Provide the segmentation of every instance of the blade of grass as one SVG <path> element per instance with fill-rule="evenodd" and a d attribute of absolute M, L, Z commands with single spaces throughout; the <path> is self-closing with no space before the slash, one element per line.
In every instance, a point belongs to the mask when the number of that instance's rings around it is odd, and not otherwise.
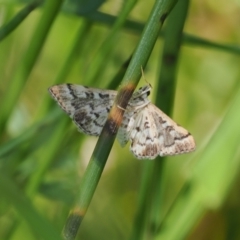
<path fill-rule="evenodd" d="M 0 28 L 0 42 L 4 39 L 17 28 L 28 15 L 34 10 L 38 7 L 39 7 L 42 2 L 42 0 L 37 0 L 33 2 L 32 2 L 27 5 L 15 15 L 13 19 L 6 24 Z"/>
<path fill-rule="evenodd" d="M 31 127 L 18 137 L 6 143 L 0 147 L 0 156 L 2 155 L 3 157 L 10 151 L 20 144 L 22 146 L 24 142 L 28 142 L 36 133 L 47 123 L 53 121 L 59 117 L 59 112 L 53 116 L 51 113 L 50 117 L 46 118 L 46 114 L 52 105 L 51 102 L 53 102 L 49 95 L 45 101 L 42 105 L 42 109 L 40 109 L 38 114 L 37 119 L 45 116 L 44 121 Z M 54 158 L 54 152 L 57 152 L 61 143 L 63 136 L 56 130 L 51 136 L 53 140 L 50 142 L 54 142 L 56 144 L 54 148 L 55 150 L 52 149 L 53 146 L 50 143 L 45 150 L 48 154 L 45 154 L 44 163 L 46 164 L 41 164 L 34 175 L 28 180 L 31 182 L 31 186 L 27 186 L 32 190 L 27 190 L 30 192 L 35 192 L 38 188 L 41 183 L 41 179 Z M 82 41 L 86 33 L 89 29 L 89 23 L 84 20 L 81 26 L 74 39 L 74 43 L 71 47 L 71 49 L 69 52 L 69 56 L 67 57 L 63 66 L 55 81 L 57 83 L 64 81 L 71 70 L 74 62 L 76 58 L 76 54 L 80 49 L 82 45 Z M 60 132 L 64 133 L 66 131 L 62 131 L 62 128 L 65 128 L 65 124 L 58 121 L 57 126 L 59 124 Z M 34 139 L 29 144 L 29 149 L 32 149 L 31 145 L 36 145 L 36 140 L 38 141 L 38 139 Z M 67 119 L 64 119 L 63 122 L 67 121 Z M 55 141 L 55 134 L 56 136 L 57 141 Z M 17 149 L 21 152 L 20 148 Z M 38 145 L 38 148 L 42 147 Z M 25 158 L 27 157 L 25 154 Z"/>
<path fill-rule="evenodd" d="M 122 79 L 123 78 L 127 68 L 130 62 L 131 58 L 131 57 L 129 58 L 124 62 L 119 70 L 108 86 L 108 89 L 116 89 L 119 85 Z"/>
<path fill-rule="evenodd" d="M 43 13 L 35 32 L 30 42 L 30 45 L 17 69 L 16 69 L 15 73 L 8 86 L 8 88 L 1 101 L 5 104 L 1 104 L 0 109 L 1 113 L 0 124 L 0 134 L 4 131 L 8 119 L 16 104 L 29 75 L 36 61 L 40 54 L 42 48 L 51 26 L 62 4 L 63 0 L 47 0 L 43 8 Z"/>
<path fill-rule="evenodd" d="M 66 129 L 68 123 L 69 123 L 68 119 L 66 118 L 61 121 L 56 123 L 47 133 L 51 138 L 44 142 L 40 141 L 41 147 L 40 146 L 34 151 L 30 151 L 26 153 L 28 154 L 21 157 L 24 159 L 19 159 L 19 155 L 17 161 L 21 162 L 29 160 L 26 158 L 37 159 L 41 159 L 35 171 L 28 177 L 25 188 L 25 193 L 29 199 L 33 200 L 34 197 L 40 186 L 43 181 L 43 178 L 47 170 L 51 165 L 51 164 L 55 158 L 54 157 L 56 153 L 60 147 L 59 147 L 61 143 L 64 138 L 65 132 L 63 129 Z M 14 230 L 16 234 L 22 229 L 24 225 L 22 221 L 19 221 L 17 225 Z M 34 139 L 32 142 L 34 145 L 36 140 Z M 31 209 L 28 210 L 31 211 Z"/>
<path fill-rule="evenodd" d="M 177 1 L 156 1 L 153 8 L 138 45 L 134 53 L 127 70 L 124 76 L 122 86 L 118 93 L 114 104 L 111 110 L 107 121 L 99 138 L 89 163 L 83 177 L 78 195 L 76 206 L 69 216 L 66 223 L 63 234 L 65 239 L 75 239 L 79 227 L 84 217 L 92 198 L 100 178 L 117 133 L 118 128 L 121 123 L 124 111 L 133 92 L 141 76 L 141 67 L 145 66 L 157 39 L 160 30 L 165 19 Z"/>
<path fill-rule="evenodd" d="M 163 229 L 159 233 L 156 239 L 167 239 L 171 240 L 178 239 L 185 239 L 189 232 L 206 212 L 209 209 L 218 209 L 223 203 L 231 186 L 239 172 L 240 162 L 239 153 L 240 132 L 239 128 L 240 116 L 239 108 L 240 102 L 240 87 L 234 97 L 226 114 L 202 153 L 198 158 L 198 160 L 194 167 L 189 167 L 186 171 L 188 180 L 185 184 L 177 199 L 176 199 L 172 208 L 162 223 Z"/>
<path fill-rule="evenodd" d="M 39 146 L 37 151 L 31 154 L 30 158 L 42 159 L 39 165 L 34 174 L 30 176 L 26 185 L 26 189 L 27 195 L 31 198 L 33 198 L 34 194 L 38 191 L 43 181 L 43 178 L 46 172 L 49 168 L 55 159 L 54 157 L 59 150 L 65 135 L 66 131 L 66 127 L 69 122 L 69 119 L 65 118 L 62 120 L 57 122 L 55 126 L 49 131 L 51 138 L 48 139 L 49 143 L 48 145 L 45 141 L 45 146 L 43 151 L 43 146 Z M 61 82 L 66 78 L 72 67 L 73 63 L 76 58 L 76 54 L 82 46 L 81 42 L 86 33 L 89 29 L 89 24 L 87 21 L 83 21 L 83 23 L 79 29 L 75 38 L 74 43 L 69 52 L 69 56 L 67 57 L 63 67 L 62 68 L 56 79 L 57 82 Z M 37 118 L 40 118 L 45 115 L 48 109 L 50 108 L 51 104 L 49 104 L 51 99 L 49 95 L 47 101 L 43 104 L 43 108 L 39 112 Z M 28 140 L 30 138 L 26 138 L 25 134 L 24 136 L 19 138 L 14 141 L 13 145 L 17 144 L 24 139 Z M 29 149 L 32 149 L 31 145 L 37 144 L 35 138 L 30 144 Z M 38 126 L 37 128 L 33 128 L 33 132 L 30 130 L 30 136 L 36 132 L 35 130 L 38 130 Z M 18 227 L 14 230 L 16 231 L 22 227 L 22 223 L 18 223 Z M 54 119 L 58 118 L 54 115 Z M 51 135 L 50 133 L 51 131 L 53 131 Z"/>
<path fill-rule="evenodd" d="M 181 41 L 181 36 L 188 9 L 189 2 L 188 0 L 178 1 L 178 2 L 169 16 L 165 29 L 164 42 L 164 46 L 162 56 L 159 78 L 157 85 L 157 92 L 156 105 L 168 115 L 172 112 L 175 90 L 177 70 L 177 66 Z M 139 202 L 145 202 L 145 204 L 140 204 L 135 218 L 135 222 L 132 235 L 130 239 L 144 239 L 146 234 L 149 237 L 154 235 L 159 225 L 162 202 L 162 195 L 164 191 L 162 180 L 163 173 L 163 169 L 165 158 L 158 157 L 154 163 L 146 163 L 151 165 L 143 169 L 144 175 L 149 175 L 149 178 L 142 178 L 141 184 L 146 186 L 140 193 Z M 148 219 L 148 225 L 143 223 Z M 146 171 L 153 173 L 146 173 Z M 140 214 L 142 218 L 139 218 Z"/>
<path fill-rule="evenodd" d="M 67 57 L 66 57 L 62 67 L 59 73 L 56 78 L 52 84 L 59 84 L 65 82 L 68 77 L 70 72 L 74 65 L 83 48 L 85 42 L 88 38 L 87 37 L 92 25 L 88 20 L 82 20 L 81 24 L 79 28 L 74 37 L 73 42 L 71 45 L 71 49 L 70 49 Z M 42 109 L 39 110 L 39 114 L 37 115 L 36 119 L 43 117 L 51 108 L 56 103 L 48 96 L 44 100 L 43 104 L 42 105 Z"/>
<path fill-rule="evenodd" d="M 133 227 L 130 238 L 128 238 L 132 240 L 136 239 L 139 240 L 144 239 L 146 231 L 146 227 L 148 223 L 149 219 L 149 205 L 151 202 L 151 198 L 152 192 L 150 187 L 149 189 L 149 182 L 152 178 L 153 172 L 154 171 L 153 164 L 155 164 L 151 161 L 149 162 L 144 162 L 143 164 L 141 176 L 139 192 L 139 196 L 137 202 L 137 208 L 136 213 L 134 219 Z"/>
<path fill-rule="evenodd" d="M 55 128 L 54 132 L 51 136 L 50 144 L 47 145 L 45 149 L 46 154 L 44 155 L 44 159 L 34 175 L 33 174 L 28 183 L 27 190 L 29 196 L 33 196 L 38 189 L 42 181 L 43 176 L 49 167 L 60 147 L 66 131 L 66 127 L 69 119 L 65 118 L 60 120 Z M 61 70 L 56 78 L 55 83 L 59 83 L 65 80 L 70 72 L 72 68 L 73 64 L 76 59 L 76 52 L 79 52 L 81 49 L 85 34 L 89 31 L 89 22 L 84 21 L 76 35 L 74 39 L 74 42 L 69 51 L 69 54 L 65 61 Z M 39 117 L 44 116 L 47 110 L 49 110 L 51 105 L 52 100 L 49 96 L 45 103 L 43 107 L 44 109 L 40 111 Z M 40 149 L 39 157 L 43 156 Z"/>
<path fill-rule="evenodd" d="M 180 53 L 180 49 L 182 42 L 182 34 L 184 25 L 187 15 L 188 10 L 189 2 L 188 0 L 178 1 L 178 2 L 169 17 L 165 28 L 163 52 L 161 58 L 161 64 L 159 74 L 159 78 L 157 84 L 157 92 L 156 105 L 166 113 L 166 114 L 171 115 L 172 113 L 173 106 L 176 87 L 178 62 Z"/>
<path fill-rule="evenodd" d="M 7 200 L 16 210 L 19 214 L 28 224 L 33 232 L 40 238 L 42 238 L 48 240 L 61 240 L 60 235 L 49 222 L 40 215 L 39 214 L 32 205 L 30 201 L 23 194 L 17 187 L 14 182 L 10 179 L 6 173 L 2 172 L 1 171 L 0 178 L 0 190 L 3 195 Z"/>
<path fill-rule="evenodd" d="M 59 148 L 60 144 L 64 138 L 65 132 L 63 129 L 66 129 L 67 125 L 69 122 L 67 118 L 65 118 L 57 124 L 52 130 L 54 130 L 54 132 L 50 135 L 52 135 L 50 143 L 44 148 L 44 152 L 45 154 L 42 153 L 43 149 L 40 148 L 36 153 L 42 160 L 41 163 L 35 172 L 30 178 L 26 187 L 26 191 L 28 196 L 33 197 L 36 192 L 38 189 L 42 181 L 44 175 L 46 171 L 47 170 L 54 159 L 54 157 Z"/>
<path fill-rule="evenodd" d="M 138 1 L 136 0 L 127 0 L 129 1 L 125 1 L 120 12 L 119 16 L 116 18 L 111 30 L 106 37 L 106 39 L 100 47 L 98 52 L 91 62 L 91 71 L 89 70 L 86 77 L 88 83 L 91 85 L 93 84 L 96 78 L 100 76 L 100 73 L 106 64 L 104 63 L 106 62 L 101 59 L 107 59 L 108 54 L 110 53 L 113 47 L 115 47 L 116 39 L 117 36 L 119 31 L 125 22 L 129 14 Z"/>
<path fill-rule="evenodd" d="M 58 111 L 59 112 L 55 112 L 52 114 L 47 115 L 49 116 L 45 116 L 45 118 L 39 122 L 31 126 L 18 136 L 14 138 L 11 139 L 5 143 L 1 144 L 0 149 L 0 160 L 1 162 L 4 158 L 4 157 L 12 153 L 15 148 L 16 150 L 17 146 L 19 151 L 19 146 L 29 142 L 33 139 L 40 130 L 53 122 L 60 116 L 60 112 Z"/>
<path fill-rule="evenodd" d="M 162 56 L 161 63 L 159 78 L 157 86 L 157 92 L 156 105 L 163 111 L 171 117 L 173 108 L 176 89 L 178 66 L 180 52 L 180 48 L 182 43 L 182 35 L 185 21 L 186 21 L 189 5 L 189 0 L 183 0 L 178 2 L 169 17 L 166 25 L 164 37 L 164 44 Z M 151 207 L 151 212 L 149 221 L 150 223 L 152 234 L 154 234 L 159 226 L 164 213 L 163 204 L 163 195 L 166 190 L 166 185 L 163 181 L 164 169 L 163 169 L 166 158 L 162 158 L 158 157 L 154 164 L 154 171 L 152 180 L 151 185 L 153 195 Z M 184 156 L 188 157 L 187 155 Z"/>
<path fill-rule="evenodd" d="M 210 48 L 228 52 L 229 53 L 236 54 L 240 55 L 240 46 L 231 44 L 222 44 L 201 38 L 187 33 L 183 33 L 183 44 Z M 76 9 L 68 9 L 64 8 L 63 10 L 66 12 L 78 15 L 79 16 L 84 17 L 92 21 L 105 24 L 109 26 L 112 26 L 116 19 L 116 17 L 112 15 L 98 11 L 94 12 L 95 13 L 83 14 L 81 13 L 76 11 Z M 126 20 L 125 24 L 123 26 L 125 29 L 138 33 L 142 31 L 144 27 L 144 23 L 140 23 L 130 20 Z M 164 35 L 164 31 L 160 33 L 159 32 L 159 37 L 163 37 Z"/>
<path fill-rule="evenodd" d="M 47 140 L 51 143 L 47 145 L 44 150 L 45 154 L 42 154 L 42 149 L 39 145 L 39 151 L 33 154 L 38 158 L 42 158 L 44 155 L 44 158 L 34 174 L 29 178 L 27 186 L 27 192 L 29 196 L 33 196 L 38 189 L 42 181 L 42 178 L 54 159 L 54 155 L 59 151 L 59 147 L 61 143 L 64 138 L 65 131 L 62 130 L 66 128 L 66 124 L 69 122 L 67 118 L 65 118 L 59 122 L 51 128 L 55 128 L 55 131 L 51 135 L 51 139 Z M 69 55 L 66 59 L 64 64 L 61 70 L 56 79 L 56 82 L 60 82 L 64 80 L 67 76 L 72 68 L 73 63 L 76 58 L 76 54 L 80 49 L 82 45 L 82 41 L 86 33 L 89 29 L 89 24 L 87 21 L 83 21 L 83 23 L 79 29 L 74 39 L 74 43 L 71 47 L 71 50 L 69 51 Z M 36 132 L 43 125 L 41 124 L 29 129 L 28 134 L 24 134 L 23 136 L 20 136 L 13 141 L 5 144 L 6 146 L 1 149 L 3 154 L 10 150 L 18 144 L 29 140 L 29 137 L 33 136 Z M 39 111 L 38 118 L 40 118 L 45 115 L 47 111 L 50 108 L 52 99 L 48 95 L 48 98 L 43 105 L 43 109 Z M 29 150 L 31 147 L 31 145 L 34 145 L 36 141 L 34 140 L 30 143 Z M 52 120 L 56 119 L 60 115 L 55 115 Z"/>

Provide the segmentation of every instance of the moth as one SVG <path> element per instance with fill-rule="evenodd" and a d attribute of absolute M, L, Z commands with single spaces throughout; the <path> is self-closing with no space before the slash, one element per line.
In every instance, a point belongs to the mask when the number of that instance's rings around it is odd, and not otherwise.
<path fill-rule="evenodd" d="M 173 155 L 190 152 L 195 150 L 195 142 L 193 136 L 185 129 L 177 124 L 169 117 L 147 99 L 151 90 L 151 85 L 147 85 L 134 92 L 125 110 L 122 123 L 118 131 L 117 138 L 122 147 L 126 145 L 129 140 L 130 142 L 130 149 L 136 158 L 141 159 L 155 159 L 158 155 L 162 156 Z M 106 90 L 86 87 L 84 86 L 72 84 L 61 84 L 50 87 L 49 91 L 51 95 L 62 109 L 70 116 L 80 131 L 88 135 L 99 136 L 108 116 L 108 114 L 114 102 L 117 92 L 112 90 Z"/>

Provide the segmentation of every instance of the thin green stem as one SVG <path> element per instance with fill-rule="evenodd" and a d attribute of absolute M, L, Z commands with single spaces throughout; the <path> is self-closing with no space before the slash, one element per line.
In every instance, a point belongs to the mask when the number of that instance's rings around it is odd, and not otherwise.
<path fill-rule="evenodd" d="M 54 84 L 59 84 L 66 81 L 66 80 L 81 52 L 84 45 L 84 43 L 87 39 L 87 35 L 91 28 L 92 24 L 87 20 L 82 20 L 81 24 L 74 37 L 73 43 L 71 44 L 71 48 L 65 60 L 61 69 L 53 83 Z M 41 118 L 43 116 L 50 110 L 53 105 L 55 105 L 54 100 L 53 102 L 49 95 L 44 100 L 43 105 L 42 103 L 42 107 L 43 108 L 38 111 L 39 113 L 36 118 L 37 119 Z"/>
<path fill-rule="evenodd" d="M 35 1 L 30 3 L 15 15 L 13 19 L 6 24 L 0 28 L 0 42 L 4 39 L 18 27 L 29 14 L 39 6 L 42 2 L 42 0 L 37 0 Z"/>
<path fill-rule="evenodd" d="M 178 2 L 173 10 L 170 15 L 166 26 L 165 33 L 164 46 L 162 55 L 161 60 L 161 65 L 157 90 L 158 97 L 156 99 L 156 105 L 162 109 L 166 114 L 171 115 L 174 103 L 174 96 L 175 96 L 179 57 L 180 53 L 180 49 L 182 41 L 182 34 L 184 26 L 185 21 L 187 16 L 189 4 L 189 0 L 183 0 Z M 166 187 L 163 183 L 163 177 L 164 175 L 163 170 L 165 158 L 159 159 L 160 161 L 156 161 L 154 165 L 154 171 L 151 185 L 153 194 L 153 200 L 151 206 L 151 212 L 149 222 L 150 220 L 151 231 L 155 234 L 163 216 L 165 211 L 162 206 L 164 202 L 163 197 Z"/>
<path fill-rule="evenodd" d="M 151 194 L 152 192 L 150 187 L 149 189 L 149 180 L 152 179 L 153 171 L 154 171 L 153 164 L 155 164 L 151 161 L 152 162 L 147 161 L 149 162 L 144 162 L 143 165 L 141 177 L 141 182 L 139 190 L 139 195 L 137 203 L 137 211 L 135 215 L 132 232 L 131 233 L 130 239 L 134 240 L 135 239 L 145 239 L 145 234 L 147 233 L 146 228 L 148 221 L 149 211 L 149 207 L 151 203 Z"/>
<path fill-rule="evenodd" d="M 14 152 L 14 149 L 18 148 L 18 151 L 20 145 L 22 146 L 27 143 L 29 142 L 33 143 L 35 141 L 31 141 L 42 128 L 44 128 L 53 122 L 58 118 L 60 114 L 59 115 L 60 112 L 55 113 L 57 114 L 50 114 L 43 119 L 39 122 L 31 126 L 18 136 L 14 138 L 13 138 L 5 143 L 1 144 L 0 149 L 0 161 L 4 160 L 4 157 L 9 155 Z"/>
<path fill-rule="evenodd" d="M 131 60 L 131 57 L 129 57 L 122 65 L 117 73 L 112 80 L 108 86 L 109 89 L 116 89 L 119 85 L 125 74 L 127 68 Z"/>
<path fill-rule="evenodd" d="M 165 113 L 170 114 L 173 104 L 177 71 L 177 65 L 182 36 L 181 36 L 184 24 L 186 18 L 189 1 L 188 0 L 184 0 L 178 2 L 169 17 L 165 30 L 164 46 L 161 64 L 158 84 L 155 85 L 157 92 L 156 105 L 160 107 Z M 150 179 L 142 178 L 142 184 L 149 186 L 140 192 L 140 197 L 139 201 L 148 203 L 148 211 L 146 211 L 145 206 L 140 204 L 136 215 L 137 219 L 142 212 L 145 215 L 140 218 L 135 220 L 135 225 L 131 239 L 144 239 L 144 233 L 148 232 L 153 237 L 159 225 L 161 213 L 160 211 L 162 204 L 163 192 L 162 179 L 163 173 L 164 159 L 157 159 L 150 167 L 144 169 L 144 175 L 151 175 L 145 172 L 152 172 Z M 147 218 L 150 221 L 149 225 L 145 224 Z M 150 190 L 151 194 L 146 194 L 146 190 Z"/>
<path fill-rule="evenodd" d="M 182 36 L 183 44 L 197 46 L 225 51 L 229 53 L 240 55 L 240 48 L 238 45 L 228 44 L 223 44 L 210 41 L 184 32 Z M 64 11 L 78 15 L 82 17 L 84 17 L 92 21 L 105 24 L 109 26 L 112 26 L 114 21 L 117 20 L 115 16 L 97 11 L 93 13 L 87 14 L 83 14 L 76 11 L 76 9 L 71 9 L 71 11 L 66 9 L 64 9 Z M 127 30 L 129 30 L 138 34 L 143 30 L 144 26 L 144 24 L 130 20 L 126 20 L 125 24 L 122 26 Z M 164 35 L 164 31 L 161 31 L 161 33 L 159 33 L 159 37 L 163 37 Z"/>
<path fill-rule="evenodd" d="M 224 201 L 229 194 L 229 190 L 234 182 L 239 177 L 240 157 L 239 147 L 240 137 L 240 132 L 239 128 L 240 116 L 239 108 L 240 102 L 240 89 L 239 86 L 230 104 L 226 113 L 221 122 L 202 152 L 198 157 L 198 161 L 196 161 L 193 167 L 188 168 L 187 179 L 178 195 L 166 216 L 163 220 L 162 225 L 164 227 L 164 231 L 159 231 L 156 237 L 156 240 L 167 239 L 186 239 L 188 235 L 207 210 L 212 210 L 216 211 L 224 202 Z M 226 145 L 226 139 L 231 142 Z"/>
<path fill-rule="evenodd" d="M 47 240 L 61 240 L 60 235 L 49 222 L 40 215 L 32 205 L 28 198 L 25 197 L 21 191 L 17 188 L 15 183 L 11 180 L 7 174 L 2 171 L 0 175 L 0 189 L 2 196 L 4 196 L 9 203 L 14 207 L 19 214 L 19 215 L 23 217 L 30 227 L 31 229 L 37 236 Z"/>
<path fill-rule="evenodd" d="M 158 68 L 160 69 L 158 83 L 157 81 L 156 88 L 157 96 L 156 101 L 156 105 L 167 114 L 171 115 L 172 112 L 175 93 L 177 73 L 178 61 L 180 53 L 180 49 L 182 42 L 182 33 L 187 14 L 189 4 L 189 0 L 183 0 L 179 1 L 169 17 L 168 21 L 166 25 L 164 37 L 164 45 L 163 52 L 160 58 L 161 66 Z"/>
<path fill-rule="evenodd" d="M 43 8 L 43 13 L 39 23 L 33 36 L 31 40 L 27 51 L 21 62 L 15 72 L 8 86 L 8 89 L 2 99 L 3 104 L 1 104 L 0 108 L 1 113 L 0 124 L 0 133 L 3 132 L 8 119 L 14 108 L 25 84 L 31 71 L 39 56 L 44 43 L 53 22 L 56 17 L 59 10 L 62 4 L 63 0 L 47 0 Z"/>
<path fill-rule="evenodd" d="M 89 82 L 91 86 L 92 84 L 100 74 L 100 73 L 106 64 L 104 63 L 106 62 L 101 59 L 106 59 L 108 55 L 111 51 L 113 47 L 115 47 L 116 38 L 118 34 L 120 29 L 124 24 L 129 14 L 138 1 L 136 0 L 129 0 L 124 2 L 123 6 L 119 15 L 115 20 L 115 21 L 111 29 L 111 30 L 106 37 L 106 39 L 100 47 L 98 52 L 97 54 L 91 62 L 91 69 L 88 73 L 86 77 L 88 83 Z"/>
<path fill-rule="evenodd" d="M 38 189 L 42 181 L 43 176 L 53 160 L 55 155 L 58 150 L 61 143 L 64 138 L 65 132 L 61 130 L 66 128 L 69 119 L 64 119 L 59 121 L 52 135 L 51 142 L 44 150 L 47 154 L 46 153 L 43 160 L 42 158 L 42 162 L 36 172 L 31 178 L 27 187 L 27 191 L 28 195 L 32 196 Z M 88 21 L 84 21 L 77 33 L 74 39 L 74 42 L 72 46 L 68 56 L 56 79 L 55 83 L 59 83 L 63 81 L 71 71 L 73 64 L 76 58 L 76 54 L 80 51 L 82 44 L 81 44 L 87 31 L 89 31 L 89 26 L 90 26 Z M 52 100 L 49 95 L 49 97 L 44 105 L 44 109 L 40 113 L 39 117 L 44 116 L 49 109 L 51 105 Z"/>
<path fill-rule="evenodd" d="M 132 94 L 141 76 L 141 67 L 145 66 L 154 46 L 161 28 L 165 19 L 177 1 L 159 1 L 161 0 L 155 2 L 155 4 L 152 9 L 149 19 L 144 29 L 142 36 L 130 62 L 129 66 L 124 76 L 122 86 L 118 93 L 114 104 L 107 121 L 99 138 L 89 163 L 87 168 L 84 174 L 82 182 L 81 182 L 79 194 L 75 209 L 70 214 L 68 218 L 63 232 L 65 239 L 75 239 L 79 227 L 84 217 L 92 198 L 100 178 L 117 133 L 118 128 L 121 123 L 123 114 L 123 109 L 125 109 Z"/>
<path fill-rule="evenodd" d="M 31 197 L 35 194 L 39 187 L 42 182 L 43 177 L 46 171 L 49 167 L 53 160 L 56 153 L 59 148 L 60 144 L 64 138 L 65 132 L 61 129 L 65 129 L 68 123 L 69 119 L 65 118 L 55 126 L 52 130 L 54 130 L 51 135 L 52 135 L 51 142 L 44 148 L 44 152 L 47 154 L 42 154 L 43 149 L 40 148 L 38 152 L 35 153 L 42 158 L 41 163 L 37 169 L 37 171 L 33 174 L 29 180 L 27 185 L 26 188 L 27 195 Z"/>

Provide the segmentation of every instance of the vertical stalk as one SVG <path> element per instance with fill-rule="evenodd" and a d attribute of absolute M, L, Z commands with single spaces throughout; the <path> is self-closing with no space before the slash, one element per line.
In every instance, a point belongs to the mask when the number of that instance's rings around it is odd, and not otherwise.
<path fill-rule="evenodd" d="M 170 15 L 165 29 L 164 40 L 164 48 L 163 50 L 161 70 L 157 86 L 156 85 L 158 96 L 157 94 L 156 105 L 162 109 L 165 113 L 169 114 L 173 106 L 173 103 L 175 91 L 175 86 L 177 71 L 177 67 L 179 52 L 180 49 L 182 32 L 188 8 L 188 0 L 184 0 L 178 2 Z M 143 176 L 147 175 L 151 178 L 143 178 L 141 184 L 146 187 L 141 189 L 139 201 L 139 207 L 136 215 L 135 224 L 131 238 L 135 240 L 144 239 L 146 233 L 150 238 L 150 236 L 154 237 L 160 223 L 160 216 L 162 216 L 159 209 L 162 209 L 162 194 L 164 190 L 163 188 L 162 179 L 163 174 L 164 158 L 157 158 L 154 163 L 146 163 L 147 165 L 143 170 Z M 144 202 L 146 204 L 140 204 Z"/>
<path fill-rule="evenodd" d="M 86 213 L 100 178 L 117 133 L 118 128 L 121 123 L 124 111 L 133 92 L 141 76 L 141 66 L 145 66 L 154 46 L 161 28 L 165 19 L 176 2 L 173 0 L 157 0 L 154 5 L 137 47 L 133 55 L 123 79 L 122 87 L 119 91 L 114 104 L 111 110 L 107 121 L 99 138 L 89 163 L 83 177 L 80 188 L 76 205 L 68 218 L 63 233 L 65 239 L 75 239 L 79 227 Z"/>
<path fill-rule="evenodd" d="M 42 16 L 30 42 L 28 49 L 23 57 L 10 82 L 8 86 L 2 99 L 2 103 L 5 103 L 0 105 L 1 118 L 0 119 L 0 135 L 4 131 L 7 121 L 15 106 L 27 80 L 40 54 L 42 48 L 45 42 L 45 40 L 52 25 L 54 20 L 55 19 L 62 4 L 63 0 L 47 0 L 43 8 L 43 12 Z"/>

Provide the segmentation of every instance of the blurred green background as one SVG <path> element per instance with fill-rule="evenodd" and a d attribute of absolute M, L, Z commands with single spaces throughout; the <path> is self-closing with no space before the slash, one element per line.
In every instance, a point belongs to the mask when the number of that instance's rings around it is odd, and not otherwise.
<path fill-rule="evenodd" d="M 137 44 L 143 27 L 155 1 L 136 1 L 123 27 L 117 27 L 113 24 L 126 1 L 66 1 L 51 8 L 57 11 L 50 18 L 40 5 L 21 21 L 18 17 L 16 28 L 11 24 L 9 34 L 6 27 L 31 1 L 7 1 L 1 0 L 0 5 L 1 40 L 0 47 L 0 176 L 0 239 L 8 240 L 29 239 L 55 239 L 55 232 L 61 232 L 78 190 L 81 179 L 97 140 L 96 138 L 80 134 L 66 114 L 62 112 L 49 95 L 47 89 L 57 83 L 67 82 L 101 88 L 117 89 L 120 83 L 112 81 L 123 64 L 129 59 Z M 240 36 L 240 1 L 214 1 L 208 0 L 196 1 L 192 0 L 189 4 L 188 15 L 184 28 L 184 37 L 182 43 L 178 65 L 176 92 L 174 102 L 173 119 L 190 131 L 196 140 L 197 148 L 194 153 L 163 159 L 162 175 L 154 179 L 161 192 L 161 198 L 144 199 L 144 194 L 152 195 L 154 189 L 144 185 L 151 177 L 153 167 L 160 158 L 153 161 L 140 161 L 134 158 L 126 146 L 123 150 L 116 141 L 112 150 L 99 184 L 76 239 L 119 239 L 212 239 L 240 239 L 240 177 L 239 173 L 240 153 L 240 90 L 239 85 L 240 69 L 239 48 Z M 155 87 L 160 69 L 163 38 L 159 37 L 145 70 L 145 77 L 153 87 L 151 97 L 153 101 L 159 97 Z M 141 204 L 145 206 L 141 227 L 137 223 Z M 158 210 L 151 207 L 152 202 L 160 200 Z M 46 229 L 41 238 L 36 229 Z M 152 221 L 158 217 L 157 226 L 153 226 Z M 133 232 L 142 232 L 139 238 Z M 142 78 L 140 85 L 146 84 Z M 211 41 L 205 43 L 199 40 Z"/>

